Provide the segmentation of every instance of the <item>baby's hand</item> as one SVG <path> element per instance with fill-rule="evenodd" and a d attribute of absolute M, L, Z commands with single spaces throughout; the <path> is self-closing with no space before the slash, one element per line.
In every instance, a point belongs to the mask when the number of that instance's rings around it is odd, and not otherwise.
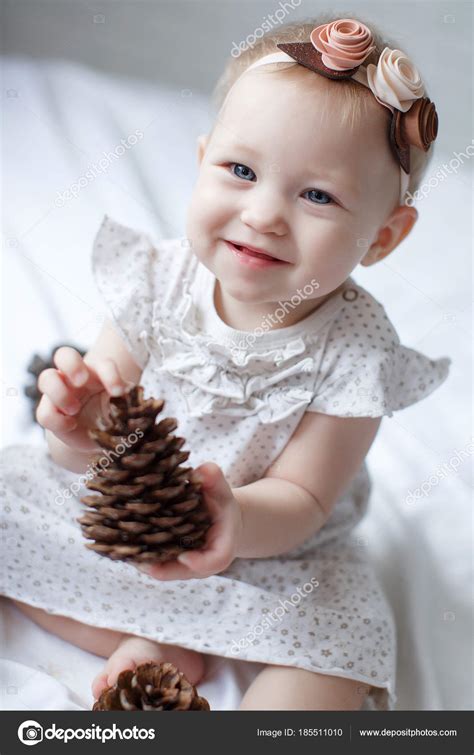
<path fill-rule="evenodd" d="M 171 580 L 205 578 L 226 570 L 236 556 L 242 532 L 242 518 L 240 506 L 219 466 L 211 461 L 195 469 L 191 476 L 191 481 L 202 482 L 202 489 L 205 504 L 210 515 L 212 523 L 206 534 L 206 541 L 202 550 L 190 550 L 180 555 L 177 560 L 165 563 L 134 565 L 141 571 L 159 580 Z"/>
<path fill-rule="evenodd" d="M 87 364 L 76 349 L 64 346 L 56 350 L 53 357 L 54 363 L 58 369 L 49 368 L 41 372 L 38 379 L 38 388 L 43 394 L 36 411 L 36 418 L 39 424 L 50 431 L 70 448 L 83 452 L 98 450 L 98 444 L 88 437 L 88 429 L 95 425 L 98 415 L 102 415 L 106 409 L 108 394 L 116 396 L 124 393 L 128 387 L 127 382 L 120 376 L 117 366 L 110 357 L 94 363 L 94 368 Z"/>

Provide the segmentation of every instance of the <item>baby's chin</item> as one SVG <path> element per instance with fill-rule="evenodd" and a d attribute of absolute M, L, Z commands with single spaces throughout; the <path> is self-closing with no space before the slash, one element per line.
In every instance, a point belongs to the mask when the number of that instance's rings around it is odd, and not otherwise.
<path fill-rule="evenodd" d="M 340 285 L 341 281 L 320 281 L 315 271 L 299 271 L 300 275 L 296 274 L 295 265 L 290 265 L 275 269 L 277 276 L 270 276 L 268 270 L 256 274 L 252 268 L 233 267 L 233 260 L 227 261 L 227 256 L 222 257 L 222 250 L 226 256 L 228 251 L 222 249 L 223 242 L 219 240 L 205 245 L 193 246 L 194 253 L 199 260 L 217 279 L 222 290 L 233 299 L 241 303 L 256 304 L 269 302 L 290 301 L 294 296 L 299 301 L 310 298 L 317 300 L 328 296 Z M 291 280 L 285 276 L 285 269 L 291 272 Z"/>
<path fill-rule="evenodd" d="M 314 289 L 311 297 L 305 296 L 303 292 L 304 284 L 299 287 L 299 295 L 296 288 L 283 285 L 275 286 L 269 285 L 268 278 L 263 286 L 257 279 L 246 281 L 239 281 L 226 275 L 215 275 L 219 283 L 219 287 L 225 295 L 242 304 L 255 305 L 260 305 L 272 303 L 277 305 L 281 302 L 287 301 L 291 301 L 292 297 L 295 299 L 295 303 L 300 302 L 304 299 L 314 298 Z"/>
<path fill-rule="evenodd" d="M 338 281 L 332 285 L 317 284 L 316 276 L 305 277 L 301 282 L 290 286 L 285 284 L 276 286 L 268 285 L 270 281 L 266 281 L 267 285 L 260 285 L 254 280 L 254 285 L 244 282 L 238 282 L 225 275 L 216 275 L 222 291 L 233 299 L 243 304 L 267 304 L 271 302 L 277 305 L 284 302 L 290 303 L 294 306 L 306 302 L 305 306 L 316 308 L 343 289 L 345 281 Z"/>

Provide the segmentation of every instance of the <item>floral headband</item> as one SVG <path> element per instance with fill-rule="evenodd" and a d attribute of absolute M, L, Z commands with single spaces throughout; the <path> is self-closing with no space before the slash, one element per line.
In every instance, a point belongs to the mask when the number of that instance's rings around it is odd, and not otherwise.
<path fill-rule="evenodd" d="M 416 67 L 402 51 L 385 47 L 377 64 L 361 65 L 375 48 L 372 33 L 367 26 L 357 20 L 345 18 L 321 25 L 312 30 L 309 43 L 281 43 L 276 46 L 283 51 L 264 56 L 248 67 L 244 72 L 261 65 L 277 62 L 296 62 L 313 71 L 333 80 L 353 79 L 371 90 L 378 102 L 392 112 L 389 134 L 391 148 L 400 166 L 400 203 L 403 203 L 408 186 L 410 169 L 410 144 L 425 151 L 436 138 L 438 129 L 438 118 L 434 103 L 424 96 L 424 86 Z"/>

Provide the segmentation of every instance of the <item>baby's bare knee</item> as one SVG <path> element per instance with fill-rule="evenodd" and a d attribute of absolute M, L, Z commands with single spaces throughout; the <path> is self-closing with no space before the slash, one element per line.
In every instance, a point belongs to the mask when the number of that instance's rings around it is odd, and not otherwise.
<path fill-rule="evenodd" d="M 123 637 L 123 633 L 82 623 L 66 616 L 49 613 L 43 609 L 28 605 L 19 601 L 12 599 L 14 604 L 26 615 L 42 628 L 82 649 L 99 656 L 109 657 L 116 648 Z"/>
<path fill-rule="evenodd" d="M 50 619 L 57 619 L 58 617 L 52 614 L 50 614 L 45 610 L 25 603 L 15 599 L 11 598 L 12 601 L 20 611 L 26 615 L 34 621 L 44 627 L 48 623 Z"/>
<path fill-rule="evenodd" d="M 245 694 L 239 709 L 246 710 L 356 710 L 361 708 L 367 694 L 372 686 L 357 680 L 285 666 L 268 665 L 263 669 L 250 686 Z"/>

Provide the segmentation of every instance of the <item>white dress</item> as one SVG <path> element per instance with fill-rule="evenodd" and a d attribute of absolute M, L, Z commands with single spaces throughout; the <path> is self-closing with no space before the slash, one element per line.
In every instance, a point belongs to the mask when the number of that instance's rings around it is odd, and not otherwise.
<path fill-rule="evenodd" d="M 236 559 L 225 572 L 207 578 L 159 582 L 124 562 L 114 562 L 86 548 L 77 518 L 84 513 L 85 478 L 63 469 L 52 461 L 45 446 L 13 445 L 2 451 L 1 524 L 5 555 L 1 593 L 85 623 L 131 633 L 215 655 L 265 663 L 287 665 L 331 675 L 347 677 L 374 685 L 364 706 L 385 711 L 395 707 L 396 634 L 392 613 L 365 553 L 351 531 L 366 513 L 371 485 L 365 462 L 321 531 L 284 555 L 264 559 Z M 144 234 L 105 217 L 93 245 L 93 271 L 108 312 L 143 372 L 141 382 L 146 394 L 166 399 L 162 416 L 175 417 L 189 455 L 186 465 L 195 467 L 208 460 L 217 462 L 233 488 L 258 480 L 287 443 L 306 410 L 341 416 L 388 416 L 428 395 L 447 378 L 450 358 L 434 360 L 402 345 L 381 304 L 349 277 L 343 290 L 297 324 L 256 334 L 232 329 L 221 320 L 214 307 L 214 275 L 200 263 L 184 238 L 153 242 Z"/>

